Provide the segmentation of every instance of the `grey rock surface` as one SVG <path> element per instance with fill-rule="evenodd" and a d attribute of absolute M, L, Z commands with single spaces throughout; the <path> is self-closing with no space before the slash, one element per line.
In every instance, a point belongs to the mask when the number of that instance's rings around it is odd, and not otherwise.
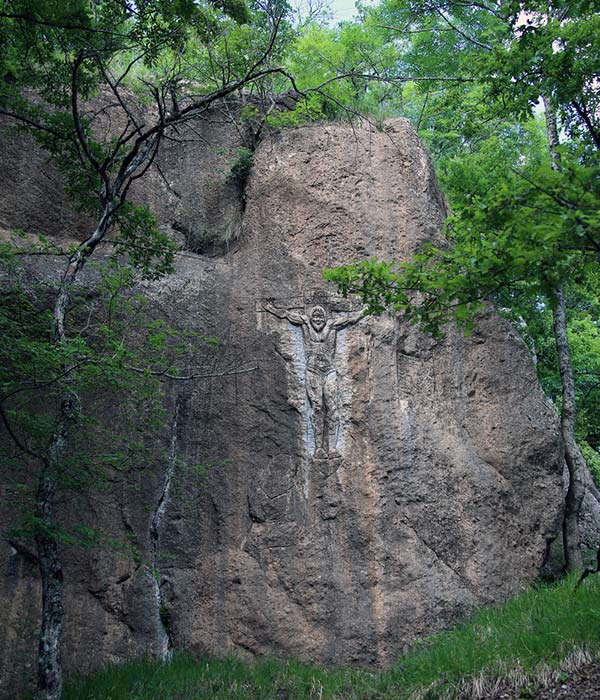
<path fill-rule="evenodd" d="M 212 363 L 214 376 L 235 369 L 241 372 L 176 384 L 169 389 L 170 428 L 154 438 L 165 450 L 149 472 L 115 485 L 111 508 L 93 515 L 116 535 L 129 531 L 156 570 L 154 579 L 146 566 L 110 552 L 68 554 L 66 660 L 70 670 L 159 650 L 166 644 L 199 652 L 290 655 L 326 664 L 385 664 L 420 637 L 452 624 L 483 604 L 503 600 L 535 579 L 544 561 L 548 542 L 558 535 L 562 506 L 562 470 L 557 419 L 540 390 L 529 351 L 509 324 L 488 308 L 470 339 L 450 327 L 444 340 L 436 343 L 392 315 L 358 320 L 358 302 L 340 298 L 322 280 L 322 268 L 372 256 L 403 261 L 424 241 L 439 238 L 446 208 L 427 155 L 407 120 L 395 120 L 382 131 L 338 125 L 300 128 L 263 140 L 255 155 L 237 245 L 221 256 L 179 255 L 176 274 L 144 288 L 168 321 L 221 338 L 220 352 L 211 360 L 200 345 L 190 363 Z M 1 547 L 0 668 L 4 692 L 32 669 L 39 595 L 35 568 L 3 541 Z M 204 201 L 201 158 L 197 177 L 183 172 L 184 186 Z M 323 306 L 327 328 L 319 330 L 310 322 L 314 306 Z M 172 187 L 178 189 L 176 166 L 171 167 Z M 170 468 L 168 493 L 158 513 Z M 200 477 L 194 465 L 210 467 Z"/>

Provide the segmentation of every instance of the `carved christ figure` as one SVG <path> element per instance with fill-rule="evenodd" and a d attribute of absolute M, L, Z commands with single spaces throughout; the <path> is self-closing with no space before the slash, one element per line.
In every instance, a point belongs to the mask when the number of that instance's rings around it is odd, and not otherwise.
<path fill-rule="evenodd" d="M 283 310 L 267 305 L 265 309 L 279 318 L 286 319 L 291 323 L 302 327 L 306 357 L 305 382 L 308 399 L 312 409 L 310 419 L 314 434 L 315 444 L 315 457 L 337 456 L 336 448 L 341 419 L 340 412 L 340 399 L 337 372 L 334 361 L 336 349 L 337 331 L 343 328 L 356 323 L 364 316 L 364 311 L 356 312 L 337 319 L 327 319 L 325 309 L 318 305 L 313 307 L 308 316 L 298 312 Z M 324 436 L 326 418 L 327 436 Z"/>

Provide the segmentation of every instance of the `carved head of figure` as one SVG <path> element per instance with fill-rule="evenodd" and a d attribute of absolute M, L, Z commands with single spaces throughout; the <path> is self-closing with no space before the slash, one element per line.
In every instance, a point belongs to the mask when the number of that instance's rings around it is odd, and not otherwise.
<path fill-rule="evenodd" d="M 316 305 L 312 310 L 310 316 L 310 322 L 313 327 L 317 332 L 321 331 L 324 327 L 326 323 L 326 316 L 325 309 L 321 306 Z"/>

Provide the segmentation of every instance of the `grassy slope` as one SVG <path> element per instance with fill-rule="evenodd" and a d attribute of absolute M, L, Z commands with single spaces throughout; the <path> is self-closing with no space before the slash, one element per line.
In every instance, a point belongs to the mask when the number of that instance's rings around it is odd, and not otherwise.
<path fill-rule="evenodd" d="M 71 679 L 65 693 L 65 700 L 165 700 L 192 700 L 196 698 L 259 699 L 337 698 L 341 700 L 422 697 L 453 697 L 468 691 L 470 697 L 489 693 L 498 677 L 506 679 L 516 688 L 549 680 L 560 675 L 561 669 L 600 651 L 600 578 L 592 575 L 574 592 L 575 579 L 571 577 L 551 586 L 539 586 L 523 593 L 499 608 L 482 610 L 471 621 L 427 640 L 417 652 L 400 658 L 392 668 L 382 673 L 358 669 L 322 669 L 290 661 L 267 660 L 245 663 L 235 658 L 197 660 L 185 654 L 176 655 L 168 666 L 145 661 L 134 661 L 119 667 L 110 667 L 91 676 Z"/>

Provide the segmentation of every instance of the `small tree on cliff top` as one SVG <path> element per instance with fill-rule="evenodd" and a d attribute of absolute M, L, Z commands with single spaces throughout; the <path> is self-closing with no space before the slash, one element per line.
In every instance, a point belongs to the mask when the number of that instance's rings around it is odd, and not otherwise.
<path fill-rule="evenodd" d="M 96 223 L 86 238 L 68 251 L 60 281 L 50 300 L 51 316 L 39 344 L 28 332 L 21 332 L 10 313 L 2 318 L 3 326 L 24 344 L 29 370 L 45 374 L 27 377 L 16 371 L 22 385 L 16 388 L 8 378 L 0 402 L 0 420 L 20 451 L 24 464 L 31 460 L 38 464 L 34 516 L 31 522 L 42 583 L 42 622 L 39 645 L 37 698 L 56 699 L 62 694 L 60 646 L 63 617 L 63 576 L 58 544 L 62 536 L 57 520 L 57 501 L 68 477 L 73 445 L 83 421 L 80 392 L 82 377 L 103 368 L 104 374 L 122 386 L 124 376 L 119 377 L 126 357 L 105 338 L 102 362 L 74 327 L 73 296 L 81 271 L 109 235 L 114 255 L 127 257 L 143 278 L 156 278 L 171 269 L 176 246 L 160 230 L 148 209 L 128 202 L 130 188 L 152 165 L 162 140 L 174 136 L 180 126 L 206 112 L 215 102 L 283 71 L 274 61 L 280 46 L 285 4 L 271 1 L 253 3 L 250 9 L 240 0 L 139 0 L 130 3 L 113 0 L 23 1 L 0 1 L 0 114 L 32 134 L 49 153 L 65 175 L 68 190 Z M 51 386 L 56 408 L 52 422 L 43 428 L 50 433 L 48 440 L 38 440 L 40 420 L 24 424 L 10 403 L 18 393 L 41 389 L 46 383 Z M 19 361 L 19 354 L 10 353 L 10 361 Z"/>

